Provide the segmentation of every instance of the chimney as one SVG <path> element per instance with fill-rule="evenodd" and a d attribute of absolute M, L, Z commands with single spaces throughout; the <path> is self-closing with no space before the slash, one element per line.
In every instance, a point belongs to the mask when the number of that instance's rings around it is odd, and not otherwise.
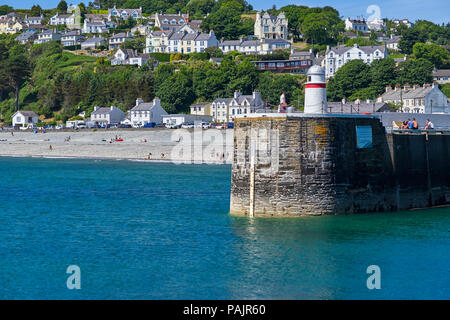
<path fill-rule="evenodd" d="M 111 111 L 115 109 L 116 107 L 115 106 L 111 106 L 110 109 Z"/>
<path fill-rule="evenodd" d="M 256 99 L 262 100 L 261 93 L 259 91 L 255 90 L 254 92 L 253 90 L 253 97 L 254 101 Z"/>
<path fill-rule="evenodd" d="M 346 104 L 346 99 L 344 98 L 341 100 L 342 104 Z"/>
<path fill-rule="evenodd" d="M 235 99 L 239 97 L 240 95 L 241 97 L 241 92 L 238 90 L 237 89 L 234 93 L 234 97 Z"/>
<path fill-rule="evenodd" d="M 389 85 L 387 85 L 385 89 L 385 92 L 388 92 L 392 90 L 392 87 Z"/>
<path fill-rule="evenodd" d="M 353 46 L 356 48 L 359 48 L 359 46 L 356 42 Z"/>
<path fill-rule="evenodd" d="M 94 111 L 97 111 L 99 108 L 99 106 L 94 106 Z"/>
<path fill-rule="evenodd" d="M 155 97 L 153 101 L 153 106 L 160 106 L 160 99 L 157 97 Z"/>
<path fill-rule="evenodd" d="M 143 102 L 142 98 L 137 98 L 136 101 L 136 106 L 137 106 L 142 103 L 143 103 Z"/>
<path fill-rule="evenodd" d="M 330 49 L 330 46 L 328 44 L 326 47 L 326 48 L 327 53 Z"/>

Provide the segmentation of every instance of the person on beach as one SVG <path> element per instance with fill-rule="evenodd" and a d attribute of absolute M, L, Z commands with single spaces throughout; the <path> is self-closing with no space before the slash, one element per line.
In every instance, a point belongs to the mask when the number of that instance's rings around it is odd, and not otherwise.
<path fill-rule="evenodd" d="M 50 145 L 49 148 L 50 151 L 52 151 L 52 145 Z"/>
<path fill-rule="evenodd" d="M 412 129 L 417 130 L 419 129 L 419 125 L 415 118 L 413 118 L 412 125 Z"/>
<path fill-rule="evenodd" d="M 426 125 L 424 129 L 426 130 L 430 130 L 434 129 L 434 125 L 428 118 L 426 121 Z"/>
<path fill-rule="evenodd" d="M 165 155 L 163 154 L 165 153 L 161 153 L 161 158 L 164 158 Z"/>
<path fill-rule="evenodd" d="M 151 158 L 152 153 L 148 153 L 147 160 L 150 160 Z"/>

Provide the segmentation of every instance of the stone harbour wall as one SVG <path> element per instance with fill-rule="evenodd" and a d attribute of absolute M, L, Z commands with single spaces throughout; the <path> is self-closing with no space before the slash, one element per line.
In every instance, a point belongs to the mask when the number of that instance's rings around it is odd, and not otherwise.
<path fill-rule="evenodd" d="M 382 124 L 376 117 L 366 116 L 306 116 L 279 115 L 270 117 L 240 118 L 235 120 L 234 149 L 231 189 L 230 210 L 231 214 L 257 216 L 294 216 L 389 211 L 411 208 L 424 207 L 448 203 L 450 199 L 450 135 L 425 135 L 387 134 Z M 364 146 L 364 136 L 370 130 L 371 144 Z M 356 126 L 366 128 L 361 134 L 359 147 Z"/>

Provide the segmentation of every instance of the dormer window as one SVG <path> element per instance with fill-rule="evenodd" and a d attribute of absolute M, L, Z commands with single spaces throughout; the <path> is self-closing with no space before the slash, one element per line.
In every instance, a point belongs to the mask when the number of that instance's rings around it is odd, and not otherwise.
<path fill-rule="evenodd" d="M 330 54 L 330 58 L 333 58 L 333 53 L 331 52 Z"/>
<path fill-rule="evenodd" d="M 163 22 L 164 24 L 168 24 L 168 19 L 164 19 Z"/>
<path fill-rule="evenodd" d="M 171 22 L 171 24 L 176 24 L 177 23 L 175 19 L 172 19 Z"/>

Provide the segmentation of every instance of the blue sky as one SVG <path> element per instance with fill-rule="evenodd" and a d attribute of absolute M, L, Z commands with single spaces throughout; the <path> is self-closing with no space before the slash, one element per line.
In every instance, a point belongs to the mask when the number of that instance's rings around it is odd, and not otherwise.
<path fill-rule="evenodd" d="M 292 4 L 311 6 L 324 6 L 328 5 L 334 7 L 339 10 L 340 14 L 345 17 L 347 16 L 354 17 L 363 15 L 367 18 L 370 14 L 366 13 L 366 9 L 371 5 L 377 5 L 380 9 L 381 13 L 381 17 L 396 18 L 407 18 L 411 20 L 424 19 L 432 21 L 436 23 L 445 23 L 450 22 L 450 1 L 446 0 L 343 0 L 339 1 L 335 0 L 274 0 L 247 0 L 258 10 L 271 8 L 274 3 L 278 8 L 285 5 Z M 0 4 L 7 4 L 14 7 L 29 8 L 34 4 L 38 4 L 45 8 L 54 8 L 60 0 L 0 0 Z M 67 1 L 69 4 L 81 2 L 79 0 Z M 89 0 L 83 2 L 87 4 Z"/>

